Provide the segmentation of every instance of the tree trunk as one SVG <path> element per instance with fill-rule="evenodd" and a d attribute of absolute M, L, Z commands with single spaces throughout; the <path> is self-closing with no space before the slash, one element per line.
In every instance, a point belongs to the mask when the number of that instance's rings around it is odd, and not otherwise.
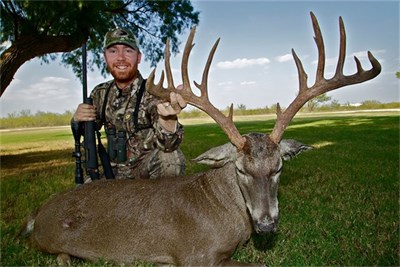
<path fill-rule="evenodd" d="M 31 35 L 22 37 L 14 42 L 11 47 L 10 47 L 1 54 L 0 61 L 0 90 L 1 88 L 0 96 L 4 93 L 6 89 L 11 82 L 18 69 L 27 61 L 33 58 L 56 52 L 69 52 L 78 48 L 84 43 L 87 38 L 82 37 L 78 39 L 76 36 L 72 37 L 70 35 L 62 36 L 43 36 Z"/>

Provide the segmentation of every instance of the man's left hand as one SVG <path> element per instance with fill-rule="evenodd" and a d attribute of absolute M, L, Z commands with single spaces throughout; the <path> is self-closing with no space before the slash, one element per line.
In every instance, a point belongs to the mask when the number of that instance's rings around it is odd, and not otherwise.
<path fill-rule="evenodd" d="M 170 95 L 170 102 L 167 102 L 161 103 L 157 105 L 157 110 L 159 115 L 159 122 L 164 129 L 165 130 L 172 133 L 176 131 L 177 121 L 177 116 L 181 111 L 181 110 L 185 108 L 187 104 L 185 100 L 183 99 L 181 95 L 173 92 L 171 92 Z"/>

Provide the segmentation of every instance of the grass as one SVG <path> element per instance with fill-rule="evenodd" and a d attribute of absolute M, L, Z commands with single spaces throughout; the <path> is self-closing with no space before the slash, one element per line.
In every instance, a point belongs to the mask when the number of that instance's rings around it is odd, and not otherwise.
<path fill-rule="evenodd" d="M 259 236 L 254 235 L 247 244 L 235 253 L 234 258 L 241 261 L 265 264 L 272 266 L 399 266 L 399 114 L 389 115 L 379 114 L 343 116 L 303 117 L 296 118 L 286 132 L 284 138 L 294 138 L 316 148 L 285 164 L 279 189 L 280 211 L 280 224 L 277 234 Z M 1 266 L 24 266 L 55 265 L 55 257 L 34 250 L 24 241 L 18 242 L 16 236 L 24 218 L 48 199 L 50 195 L 74 186 L 74 160 L 71 156 L 73 148 L 73 139 L 68 127 L 55 130 L 15 131 L 1 133 Z M 212 124 L 186 125 L 182 149 L 189 160 L 210 148 L 227 142 L 227 138 L 219 127 Z M 236 123 L 241 133 L 256 132 L 269 132 L 273 126 L 273 119 L 264 120 L 240 121 Z M 188 162 L 187 173 L 193 173 L 207 169 L 207 167 Z M 112 264 L 102 261 L 94 264 L 76 260 L 73 265 L 84 266 L 103 266 Z M 147 266 L 143 262 L 136 265 Z"/>

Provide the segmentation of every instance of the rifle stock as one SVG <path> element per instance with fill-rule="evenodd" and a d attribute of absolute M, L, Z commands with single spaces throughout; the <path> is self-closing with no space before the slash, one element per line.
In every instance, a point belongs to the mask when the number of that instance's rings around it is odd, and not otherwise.
<path fill-rule="evenodd" d="M 96 135 L 97 125 L 95 121 L 89 121 L 84 123 L 84 144 L 85 152 L 86 170 L 87 174 L 91 177 L 92 180 L 96 180 L 99 179 L 98 161 L 96 143 Z M 83 103 L 92 105 L 93 103 L 92 98 L 87 98 Z"/>
<path fill-rule="evenodd" d="M 82 166 L 81 151 L 81 145 L 80 141 L 82 133 L 82 123 L 74 121 L 71 121 L 71 129 L 73 133 L 75 144 L 75 150 L 72 155 L 75 159 L 76 166 L 75 169 L 75 182 L 78 186 L 84 183 L 84 179 Z"/>

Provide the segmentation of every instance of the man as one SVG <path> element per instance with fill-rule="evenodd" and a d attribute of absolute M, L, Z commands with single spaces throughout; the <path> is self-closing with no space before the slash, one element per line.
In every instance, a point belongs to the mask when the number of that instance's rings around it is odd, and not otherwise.
<path fill-rule="evenodd" d="M 96 86 L 91 94 L 93 105 L 83 104 L 79 105 L 73 117 L 73 121 L 91 121 L 95 120 L 100 128 L 104 125 L 107 136 L 108 143 L 108 150 L 115 177 L 120 178 L 155 178 L 182 175 L 185 170 L 185 159 L 179 147 L 183 136 L 183 126 L 177 121 L 177 115 L 187 105 L 179 94 L 171 93 L 169 102 L 162 102 L 148 93 L 145 89 L 145 81 L 137 68 L 142 56 L 136 39 L 132 32 L 127 29 L 119 28 L 106 33 L 104 44 L 104 56 L 107 67 L 114 79 Z"/>

